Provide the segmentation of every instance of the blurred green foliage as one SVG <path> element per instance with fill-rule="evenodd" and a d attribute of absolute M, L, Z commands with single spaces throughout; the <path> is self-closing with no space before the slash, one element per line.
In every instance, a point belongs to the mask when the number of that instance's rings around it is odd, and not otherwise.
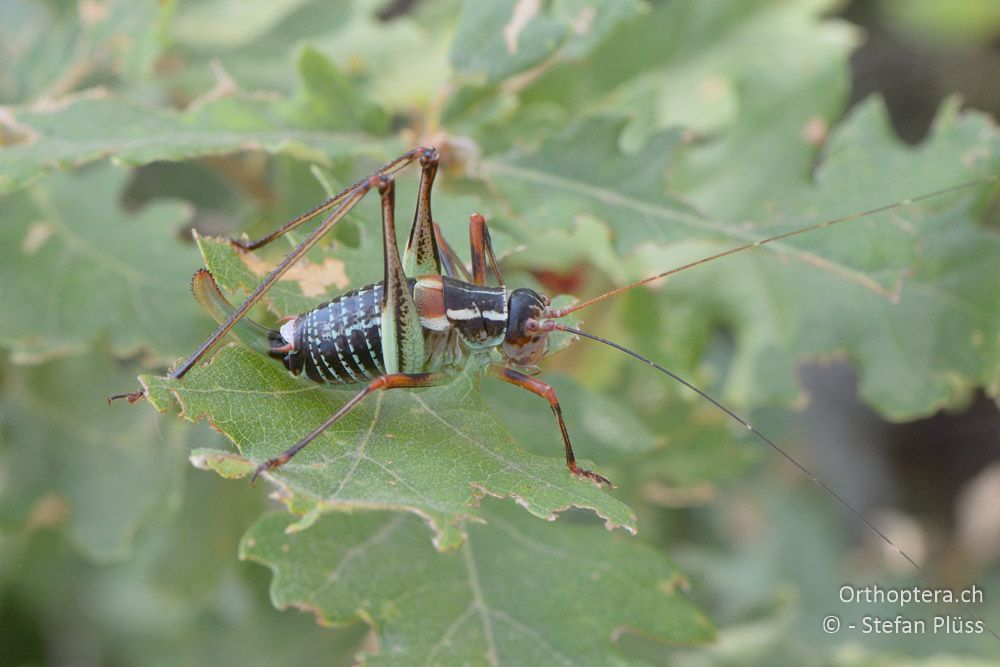
<path fill-rule="evenodd" d="M 283 248 L 246 261 L 210 235 L 260 235 L 416 144 L 436 145 L 445 157 L 434 201 L 435 217 L 460 253 L 469 212 L 487 215 L 509 284 L 584 296 L 766 236 L 1000 174 L 1000 135 L 990 117 L 946 100 L 927 139 L 914 148 L 897 140 L 878 97 L 846 110 L 857 29 L 833 17 L 831 0 L 724 2 L 578 0 L 414 3 L 387 20 L 382 2 L 10 0 L 0 5 L 0 566 L 0 653 L 9 664 L 263 664 L 368 663 L 982 665 L 998 646 L 991 636 L 824 634 L 823 615 L 897 614 L 895 607 L 847 608 L 836 599 L 841 584 L 913 585 L 912 571 L 881 568 L 880 544 L 860 545 L 830 497 L 759 463 L 769 454 L 716 411 L 644 367 L 584 341 L 543 364 L 561 398 L 578 455 L 619 485 L 610 493 L 566 474 L 552 415 L 539 398 L 466 372 L 450 386 L 373 399 L 258 489 L 207 475 L 186 462 L 237 478 L 311 429 L 348 394 L 309 386 L 242 348 L 228 346 L 179 384 L 155 376 L 194 348 L 213 328 L 188 295 L 190 275 L 204 261 L 237 299 Z M 993 180 L 702 266 L 580 313 L 586 328 L 636 348 L 729 402 L 804 460 L 786 408 L 804 399 L 798 368 L 804 360 L 848 358 L 857 370 L 859 395 L 879 415 L 902 421 L 965 405 L 975 390 L 1000 394 L 999 188 Z M 375 198 L 360 205 L 298 272 L 277 286 L 255 317 L 270 321 L 382 276 Z M 987 593 L 974 611 L 1000 624 L 1000 570 L 992 563 L 956 566 L 945 547 L 927 567 L 954 586 L 976 581 Z M 972 45 L 1000 14 L 987 2 L 947 3 L 948 38 Z M 917 33 L 942 18 L 941 3 L 883 3 L 884 14 Z M 204 422 L 196 427 L 143 405 L 104 407 L 104 396 L 131 389 L 141 373 L 159 410 Z M 414 200 L 415 178 L 399 177 L 399 228 Z M 962 610 L 920 607 L 920 617 Z"/>

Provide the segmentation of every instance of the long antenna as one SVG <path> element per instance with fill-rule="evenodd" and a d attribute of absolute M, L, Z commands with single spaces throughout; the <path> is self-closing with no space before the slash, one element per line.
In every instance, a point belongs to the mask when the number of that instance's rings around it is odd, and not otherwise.
<path fill-rule="evenodd" d="M 902 557 L 928 582 L 934 584 L 934 578 L 910 556 L 841 495 L 813 473 L 796 459 L 755 427 L 724 404 L 706 392 L 663 366 L 632 350 L 610 340 L 550 320 L 542 322 L 536 322 L 533 328 L 529 319 L 528 330 L 543 331 L 555 330 L 562 331 L 593 340 L 617 349 L 665 374 L 686 387 L 711 403 L 735 421 L 749 430 L 753 435 L 766 444 L 832 497 L 845 509 L 860 521 L 886 544 Z M 964 602 L 959 599 L 958 604 L 972 618 L 980 621 L 985 629 L 1000 642 L 1000 635 L 982 619 Z"/>
<path fill-rule="evenodd" d="M 995 175 L 922 195 L 913 197 L 894 203 L 832 219 L 738 246 L 729 249 L 639 280 L 567 307 L 548 311 L 548 317 L 559 318 L 635 288 L 714 260 L 778 241 L 842 223 L 891 210 L 953 192 L 981 185 L 985 183 L 998 180 L 999 176 Z"/>

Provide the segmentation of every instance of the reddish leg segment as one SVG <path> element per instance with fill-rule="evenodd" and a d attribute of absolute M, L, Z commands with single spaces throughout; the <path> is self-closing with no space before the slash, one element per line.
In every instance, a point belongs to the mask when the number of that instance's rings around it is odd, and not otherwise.
<path fill-rule="evenodd" d="M 456 278 L 465 282 L 472 282 L 471 275 L 461 260 L 447 242 L 442 233 L 438 224 L 434 222 L 433 226 L 439 252 L 442 271 L 446 277 Z"/>
<path fill-rule="evenodd" d="M 266 461 L 258 466 L 255 470 L 251 481 L 255 480 L 264 470 L 272 470 L 282 466 L 327 429 L 351 410 L 366 397 L 375 391 L 399 388 L 414 388 L 425 387 L 441 384 L 451 379 L 450 375 L 443 373 L 421 373 L 417 374 L 392 374 L 379 377 L 375 379 L 353 397 L 318 427 L 280 455 Z"/>
<path fill-rule="evenodd" d="M 473 282 L 478 285 L 486 285 L 487 268 L 492 271 L 498 284 L 503 285 L 502 277 L 494 255 L 488 228 L 484 217 L 480 214 L 476 213 L 470 215 L 469 229 Z"/>
<path fill-rule="evenodd" d="M 497 364 L 492 364 L 487 367 L 487 372 L 492 376 L 500 380 L 529 391 L 544 398 L 548 401 L 557 420 L 563 438 L 567 465 L 572 474 L 589 479 L 599 484 L 605 484 L 613 488 L 613 484 L 606 478 L 598 474 L 580 467 L 576 463 L 569 436 L 555 390 L 547 383 L 514 370 Z"/>

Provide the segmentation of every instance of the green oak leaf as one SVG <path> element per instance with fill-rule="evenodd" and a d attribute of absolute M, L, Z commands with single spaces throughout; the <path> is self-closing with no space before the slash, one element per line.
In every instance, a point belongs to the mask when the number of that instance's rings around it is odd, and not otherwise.
<path fill-rule="evenodd" d="M 848 57 L 858 38 L 847 24 L 830 19 L 836 4 L 830 0 L 795 2 L 650 3 L 646 11 L 624 13 L 578 60 L 561 57 L 561 52 L 523 74 L 503 81 L 497 94 L 488 88 L 459 88 L 445 117 L 459 122 L 462 133 L 480 137 L 481 144 L 499 149 L 536 145 L 590 114 L 627 113 L 629 125 L 623 138 L 630 148 L 637 148 L 669 126 L 684 126 L 686 138 L 698 141 L 707 159 L 721 162 L 738 156 L 733 153 L 779 137 L 787 143 L 764 169 L 760 158 L 735 186 L 773 184 L 773 172 L 809 168 L 810 144 L 800 136 L 819 119 L 829 125 L 840 114 L 848 92 Z M 797 139 L 805 152 L 789 153 Z M 748 110 L 748 97 L 759 102 Z"/>
<path fill-rule="evenodd" d="M 346 73 L 342 71 L 328 58 L 314 48 L 305 48 L 300 56 L 298 66 L 302 79 L 301 87 L 296 96 L 288 102 L 289 109 L 287 113 L 294 124 L 308 129 L 347 130 L 360 129 L 374 136 L 385 136 L 389 130 L 389 118 L 381 107 L 367 99 L 357 88 Z"/>
<path fill-rule="evenodd" d="M 615 109 L 629 111 L 631 139 L 652 135 L 660 128 L 676 125 L 707 139 L 713 149 L 732 139 L 734 124 L 752 118 L 756 131 L 767 118 L 748 115 L 746 97 L 761 89 L 773 97 L 768 113 L 771 118 L 797 115 L 804 109 L 827 110 L 823 118 L 834 118 L 847 90 L 847 59 L 858 38 L 849 24 L 829 19 L 836 3 L 829 0 L 812 0 L 794 3 L 775 2 L 655 3 L 648 12 L 625 23 L 588 57 L 586 68 L 570 62 L 550 69 L 521 91 L 520 98 L 525 107 L 536 106 L 558 107 L 565 125 L 566 114 L 578 116 Z M 749 129 L 738 136 L 753 139 Z"/>
<path fill-rule="evenodd" d="M 523 72 L 549 58 L 572 60 L 579 59 L 591 51 L 617 26 L 641 13 L 643 5 L 634 1 L 601 0 L 585 2 L 580 0 L 561 0 L 543 8 L 540 3 L 501 0 L 488 3 L 469 1 L 463 3 L 451 48 L 450 61 L 457 75 L 486 84 L 492 84 Z"/>
<path fill-rule="evenodd" d="M 361 620 L 376 627 L 379 640 L 378 652 L 362 655 L 363 664 L 621 664 L 614 645 L 623 634 L 636 633 L 660 642 L 689 645 L 711 640 L 714 631 L 706 618 L 679 593 L 687 587 L 683 576 L 656 551 L 638 542 L 595 532 L 594 528 L 562 521 L 549 525 L 534 521 L 512 508 L 491 503 L 483 513 L 488 525 L 470 526 L 468 539 L 456 553 L 436 554 L 423 539 L 423 531 L 415 520 L 396 514 L 324 517 L 306 531 L 290 532 L 294 519 L 286 514 L 266 514 L 243 537 L 240 556 L 266 565 L 273 571 L 272 598 L 276 606 L 309 610 L 324 624 L 344 624 Z"/>
<path fill-rule="evenodd" d="M 443 550 L 461 545 L 466 521 L 482 519 L 478 500 L 485 495 L 513 498 L 530 513 L 547 519 L 572 506 L 593 509 L 612 527 L 636 530 L 633 511 L 591 482 L 574 477 L 566 470 L 559 438 L 552 438 L 552 456 L 543 457 L 520 450 L 502 424 L 487 410 L 480 396 L 478 369 L 471 366 L 446 385 L 422 390 L 386 391 L 369 397 L 282 468 L 263 475 L 279 487 L 279 496 L 293 511 L 306 515 L 306 525 L 324 512 L 360 509 L 395 509 L 414 513 L 424 518 L 434 532 L 434 543 Z M 148 376 L 141 377 L 151 403 L 161 411 L 176 410 L 192 421 L 207 419 L 236 444 L 247 463 L 242 464 L 221 452 L 198 452 L 198 462 L 228 476 L 246 476 L 256 464 L 276 456 L 311 431 L 358 390 L 320 386 L 292 376 L 274 362 L 240 347 L 226 347 L 207 365 L 195 367 L 181 381 Z M 548 406 L 539 398 L 537 409 L 548 413 Z"/>
<path fill-rule="evenodd" d="M 130 557 L 136 532 L 178 503 L 186 453 L 183 431 L 159 415 L 122 405 L 108 406 L 104 397 L 134 386 L 134 369 L 119 365 L 103 346 L 85 353 L 34 366 L 0 365 L 0 500 L 0 520 L 6 533 L 64 526 L 72 543 L 89 559 L 101 562 L 120 561 Z"/>
<path fill-rule="evenodd" d="M 132 214 L 123 210 L 120 199 L 126 176 L 125 172 L 108 164 L 76 174 L 58 174 L 32 189 L 8 195 L 0 203 L 0 305 L 5 315 L 0 326 L 0 345 L 9 348 L 17 361 L 36 360 L 62 353 L 87 349 L 98 336 L 106 336 L 117 354 L 130 354 L 147 347 L 157 359 L 169 359 L 198 344 L 203 318 L 188 289 L 190 277 L 198 265 L 190 247 L 177 238 L 191 211 L 178 202 L 156 202 Z"/>
<path fill-rule="evenodd" d="M 178 9 L 174 25 L 178 40 L 186 46 L 217 49 L 227 47 L 250 46 L 267 37 L 286 18 L 304 5 L 310 4 L 308 0 L 251 0 L 240 4 L 240 20 L 233 20 L 233 6 L 226 0 L 205 0 L 197 3 L 182 4 Z"/>
<path fill-rule="evenodd" d="M 232 7 L 227 0 L 206 0 L 195 4 L 187 3 L 178 7 L 176 40 L 189 58 L 189 66 L 174 82 L 195 92 L 211 85 L 214 63 L 221 63 L 227 72 L 246 89 L 293 92 L 294 84 L 287 73 L 300 55 L 299 45 L 306 44 L 327 56 L 373 99 L 387 107 L 410 110 L 427 106 L 447 77 L 447 47 L 457 4 L 454 0 L 418 4 L 389 21 L 378 18 L 387 8 L 381 0 L 359 0 L 349 3 L 332 3 L 321 0 L 287 0 L 259 3 L 262 11 L 245 21 L 232 21 Z"/>
<path fill-rule="evenodd" d="M 402 152 L 402 145 L 390 139 L 377 140 L 359 128 L 333 130 L 298 126 L 278 113 L 273 102 L 240 94 L 195 105 L 183 112 L 169 111 L 109 96 L 84 96 L 45 110 L 24 109 L 15 113 L 11 122 L 21 140 L 0 150 L 0 194 L 24 187 L 55 168 L 71 168 L 109 157 L 127 164 L 141 165 L 158 160 L 178 160 L 249 150 L 287 153 L 321 163 L 337 158 L 368 154 L 381 161 Z M 294 117 L 298 105 L 290 102 L 283 113 Z"/>
<path fill-rule="evenodd" d="M 262 494 L 250 494 L 235 485 L 222 485 L 184 465 L 182 452 L 177 452 L 172 468 L 183 475 L 184 488 L 136 536 L 127 561 L 94 563 L 54 530 L 36 530 L 28 534 L 12 534 L 5 529 L 0 549 L 0 585 L 8 597 L 7 618 L 18 618 L 17 632 L 32 631 L 28 619 L 72 613 L 75 633 L 88 638 L 87 647 L 73 646 L 74 655 L 105 663 L 174 667 L 186 664 L 231 664 L 334 665 L 348 667 L 366 629 L 359 625 L 338 630 L 321 627 L 304 618 L 277 611 L 267 597 L 265 571 L 239 563 L 234 557 L 239 537 L 261 512 Z M 26 661 L 34 654 L 29 640 L 15 649 L 8 633 L 4 653 Z M 120 495 L 124 511 L 133 497 Z M 42 662 L 43 647 L 38 647 L 38 662 Z M 108 481 L 106 493 L 118 488 Z M 57 635 L 65 630 L 56 628 L 50 631 Z"/>
<path fill-rule="evenodd" d="M 460 11 L 449 57 L 453 72 L 449 85 L 452 90 L 441 112 L 442 120 L 454 134 L 474 136 L 481 147 L 489 151 L 514 144 L 532 143 L 539 133 L 557 127 L 565 118 L 554 119 L 559 112 L 551 103 L 527 104 L 521 92 L 553 69 L 586 70 L 592 55 L 625 25 L 642 19 L 648 13 L 646 4 L 630 0 L 615 1 L 567 0 L 545 3 L 505 0 L 487 3 L 465 1 Z"/>
<path fill-rule="evenodd" d="M 555 135 L 531 152 L 517 151 L 485 157 L 479 164 L 480 176 L 487 181 L 501 199 L 500 205 L 513 212 L 512 229 L 527 244 L 531 236 L 556 230 L 568 232 L 576 216 L 589 215 L 611 227 L 616 249 L 621 253 L 627 252 L 643 241 L 670 241 L 694 230 L 712 229 L 712 222 L 703 219 L 689 206 L 663 192 L 663 175 L 680 140 L 680 131 L 668 130 L 660 133 L 635 154 L 626 154 L 619 148 L 620 136 L 626 122 L 624 118 L 596 117 L 586 119 Z M 539 230 L 539 220 L 547 221 L 545 227 Z"/>

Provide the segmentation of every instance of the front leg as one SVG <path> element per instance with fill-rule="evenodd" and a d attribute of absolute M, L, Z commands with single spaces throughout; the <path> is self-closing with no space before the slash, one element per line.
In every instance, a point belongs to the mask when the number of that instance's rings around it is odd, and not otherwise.
<path fill-rule="evenodd" d="M 576 463 L 569 436 L 555 390 L 545 382 L 498 364 L 492 364 L 487 367 L 487 372 L 497 379 L 527 390 L 546 399 L 549 403 L 556 418 L 563 438 L 566 458 L 566 464 L 572 474 L 591 480 L 598 484 L 605 484 L 611 488 L 615 487 L 608 479 L 594 472 L 580 467 Z"/>

